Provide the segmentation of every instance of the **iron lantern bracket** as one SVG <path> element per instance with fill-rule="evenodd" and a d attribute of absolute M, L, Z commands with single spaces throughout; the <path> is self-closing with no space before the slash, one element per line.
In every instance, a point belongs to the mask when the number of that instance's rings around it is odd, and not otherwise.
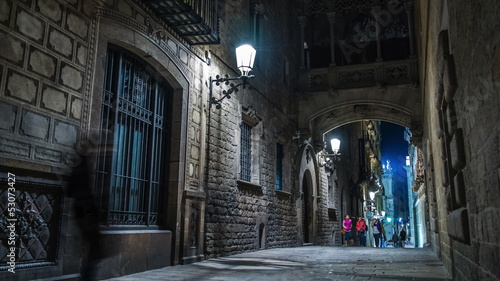
<path fill-rule="evenodd" d="M 211 108 L 214 104 L 218 110 L 221 108 L 221 104 L 224 99 L 230 99 L 232 94 L 238 92 L 241 85 L 245 89 L 249 79 L 254 77 L 254 75 L 234 77 L 230 77 L 227 75 L 224 77 L 220 77 L 218 74 L 215 79 L 209 78 L 210 85 L 209 86 L 209 108 Z M 229 86 L 229 89 L 222 91 L 222 95 L 220 98 L 216 98 L 213 94 L 213 86 L 214 82 L 216 86 L 221 86 L 222 83 Z M 232 83 L 233 80 L 238 80 L 242 82 L 236 84 Z"/>

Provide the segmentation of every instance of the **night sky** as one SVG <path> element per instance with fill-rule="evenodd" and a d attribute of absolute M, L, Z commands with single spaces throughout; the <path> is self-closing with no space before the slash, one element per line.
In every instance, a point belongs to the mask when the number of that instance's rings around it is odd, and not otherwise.
<path fill-rule="evenodd" d="M 405 128 L 399 125 L 387 122 L 381 122 L 382 142 L 381 141 L 382 157 L 382 161 L 385 166 L 386 160 L 390 160 L 391 167 L 392 167 L 396 174 L 400 174 L 406 178 L 406 172 L 402 166 L 405 165 L 406 156 L 408 155 L 408 142 L 404 138 L 404 132 Z"/>

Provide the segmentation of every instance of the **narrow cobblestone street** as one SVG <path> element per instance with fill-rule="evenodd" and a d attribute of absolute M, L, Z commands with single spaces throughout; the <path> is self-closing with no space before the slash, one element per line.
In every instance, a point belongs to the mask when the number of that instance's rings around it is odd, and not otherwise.
<path fill-rule="evenodd" d="M 440 261 L 430 249 L 372 248 L 350 247 L 329 247 L 312 246 L 306 247 L 271 249 L 225 257 L 212 259 L 188 265 L 179 265 L 111 279 L 116 281 L 147 280 L 167 280 L 171 281 L 190 280 L 243 281 L 248 280 L 256 281 L 301 280 L 313 281 L 326 280 L 452 280 Z"/>

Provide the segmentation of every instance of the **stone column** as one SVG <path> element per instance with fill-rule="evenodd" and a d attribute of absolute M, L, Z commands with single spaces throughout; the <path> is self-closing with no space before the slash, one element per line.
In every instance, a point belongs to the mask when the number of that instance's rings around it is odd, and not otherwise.
<path fill-rule="evenodd" d="M 372 14 L 375 18 L 376 33 L 377 47 L 377 57 L 376 61 L 381 61 L 383 60 L 381 54 L 381 48 L 380 35 L 381 29 L 380 22 L 381 6 L 376 6 L 372 7 Z"/>
<path fill-rule="evenodd" d="M 404 7 L 408 17 L 408 28 L 409 36 L 410 54 L 410 58 L 414 58 L 415 56 L 414 43 L 415 42 L 414 35 L 414 26 L 413 7 L 414 9 L 413 1 L 405 1 L 404 3 Z"/>
<path fill-rule="evenodd" d="M 305 68 L 305 51 L 304 47 L 305 37 L 305 28 L 307 21 L 307 17 L 305 16 L 299 16 L 298 19 L 300 27 L 300 41 L 301 47 L 300 45 L 301 55 L 300 54 L 301 61 L 300 68 Z"/>
<path fill-rule="evenodd" d="M 331 61 L 330 66 L 334 66 L 336 65 L 335 60 L 335 35 L 334 37 L 335 17 L 336 13 L 334 12 L 328 12 L 327 15 L 328 20 L 330 27 L 330 41 Z"/>

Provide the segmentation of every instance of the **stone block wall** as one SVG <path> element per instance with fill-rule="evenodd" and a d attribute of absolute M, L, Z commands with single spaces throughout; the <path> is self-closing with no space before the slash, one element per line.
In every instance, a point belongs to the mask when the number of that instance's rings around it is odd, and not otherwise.
<path fill-rule="evenodd" d="M 497 265 L 500 249 L 495 227 L 500 211 L 494 195 L 499 193 L 499 123 L 490 121 L 499 119 L 499 77 L 500 61 L 499 48 L 500 38 L 498 16 L 500 5 L 494 1 L 478 1 L 473 3 L 466 1 L 420 1 L 420 23 L 430 20 L 426 27 L 421 25 L 420 30 L 422 37 L 420 42 L 422 77 L 427 77 L 427 82 L 424 86 L 427 127 L 425 131 L 426 139 L 432 146 L 425 157 L 434 161 L 430 166 L 434 168 L 435 185 L 426 186 L 430 201 L 431 231 L 431 242 L 456 280 L 495 280 L 500 278 L 500 271 Z M 433 205 L 433 196 L 439 202 L 447 203 Z"/>
<path fill-rule="evenodd" d="M 88 33 L 88 18 L 77 1 L 67 1 L 65 5 L 55 1 L 2 1 L 0 17 L 0 36 L 2 44 L 2 52 L 0 52 L 1 94 L 0 106 L 6 117 L 1 120 L 0 154 L 1 152 L 3 165 L 16 166 L 13 162 L 28 161 L 45 165 L 38 168 L 49 171 L 73 166 L 78 160 L 75 152 L 81 117 L 82 93 L 86 60 Z"/>
<path fill-rule="evenodd" d="M 13 1 L 7 0 L 0 3 L 0 173 L 15 173 L 18 181 L 23 181 L 33 190 L 32 195 L 41 198 L 54 198 L 52 194 L 59 194 L 60 198 L 64 198 L 64 178 L 71 173 L 72 169 L 80 160 L 77 151 L 82 115 L 82 105 L 89 36 L 88 28 L 89 18 L 88 6 L 76 0 L 70 1 L 41 0 L 37 1 Z M 56 227 L 59 231 L 50 230 L 44 249 L 29 248 L 30 253 L 44 251 L 48 254 L 34 255 L 20 263 L 15 278 L 33 279 L 78 272 L 82 256 L 74 253 L 82 252 L 80 231 L 70 219 L 70 200 L 62 199 L 62 201 L 49 201 L 43 207 L 62 211 L 50 216 L 39 217 L 43 221 Z M 14 277 L 3 270 L 0 275 L 4 281 Z M 49 266 L 35 268 L 31 265 L 41 263 Z M 26 192 L 24 185 L 19 185 L 19 192 Z M 23 204 L 24 197 L 18 197 L 18 204 Z M 50 189 L 43 186 L 50 183 Z M 37 208 L 41 210 L 42 206 L 38 204 Z"/>
<path fill-rule="evenodd" d="M 265 0 L 259 7 L 258 19 L 261 26 L 258 44 L 253 43 L 250 29 L 254 6 L 252 1 L 234 1 L 225 3 L 221 16 L 221 45 L 210 47 L 213 65 L 208 72 L 213 77 L 227 73 L 231 76 L 240 75 L 235 68 L 234 48 L 240 43 L 252 42 L 257 51 L 255 67 L 253 73 L 255 77 L 248 82 L 252 85 L 223 101 L 221 109 L 211 108 L 207 117 L 209 138 L 208 143 L 208 179 L 206 187 L 206 257 L 222 256 L 265 248 L 297 246 L 299 244 L 296 203 L 297 197 L 296 180 L 293 175 L 294 157 L 300 144 L 291 140 L 296 127 L 287 114 L 293 111 L 292 99 L 294 93 L 291 87 L 294 75 L 289 69 L 297 69 L 295 60 L 290 55 L 300 50 L 298 46 L 289 46 L 296 35 L 290 32 L 297 23 L 293 10 Z M 251 183 L 239 180 L 240 124 L 244 118 L 251 118 L 255 124 L 252 130 L 253 134 L 252 175 Z M 279 191 L 275 188 L 276 154 L 276 142 L 283 145 L 286 157 L 283 168 L 283 190 Z M 219 96 L 221 91 L 228 88 L 214 86 L 214 95 Z"/>
<path fill-rule="evenodd" d="M 144 59 L 170 81 L 175 82 L 172 129 L 170 179 L 172 205 L 164 201 L 165 209 L 169 209 L 169 221 L 172 231 L 162 250 L 164 258 L 161 264 L 148 263 L 155 267 L 168 265 L 173 260 L 179 261 L 181 234 L 180 214 L 186 202 L 182 194 L 186 177 L 184 163 L 188 162 L 196 166 L 189 170 L 187 182 L 195 182 L 200 190 L 200 156 L 194 149 L 189 162 L 184 157 L 190 140 L 199 147 L 203 141 L 199 134 L 200 120 L 196 116 L 203 106 L 200 101 L 201 79 L 192 73 L 203 75 L 202 66 L 204 62 L 199 48 L 190 49 L 176 36 L 168 33 L 137 1 L 89 1 L 71 0 L 67 1 L 45 0 L 12 1 L 8 0 L 0 2 L 0 109 L 2 113 L 0 120 L 0 173 L 15 172 L 21 179 L 26 180 L 40 188 L 45 184 L 57 185 L 57 192 L 64 195 L 64 181 L 80 159 L 76 153 L 79 141 L 92 138 L 89 133 L 99 125 L 102 88 L 103 66 L 108 40 L 120 45 L 126 45 L 139 55 L 148 54 Z M 85 247 L 81 233 L 74 221 L 73 200 L 67 199 L 52 208 L 64 208 L 58 226 L 60 233 L 51 233 L 58 244 L 51 247 L 57 251 L 57 263 L 52 258 L 49 263 L 20 266 L 16 278 L 34 279 L 63 275 L 71 276 L 77 274 L 81 268 L 86 255 Z M 199 133 L 187 141 L 187 113 L 188 101 L 193 105 L 193 125 L 188 131 Z M 203 200 L 198 200 L 199 214 L 196 228 L 198 235 L 203 232 Z M 203 243 L 195 245 L 197 258 L 203 253 Z M 1 278 L 15 278 L 5 271 L 0 271 Z M 108 272 L 122 274 L 118 268 L 107 268 Z M 135 255 L 134 258 L 143 262 L 144 255 Z M 108 263 L 117 265 L 116 256 Z M 129 272 L 148 269 L 136 267 Z M 137 242 L 142 239 L 140 234 L 134 236 Z M 185 82 L 190 76 L 192 88 Z M 204 197 L 193 193 L 197 199 Z M 171 252 L 171 246 L 177 249 Z M 157 253 L 149 251 L 157 257 Z"/>

